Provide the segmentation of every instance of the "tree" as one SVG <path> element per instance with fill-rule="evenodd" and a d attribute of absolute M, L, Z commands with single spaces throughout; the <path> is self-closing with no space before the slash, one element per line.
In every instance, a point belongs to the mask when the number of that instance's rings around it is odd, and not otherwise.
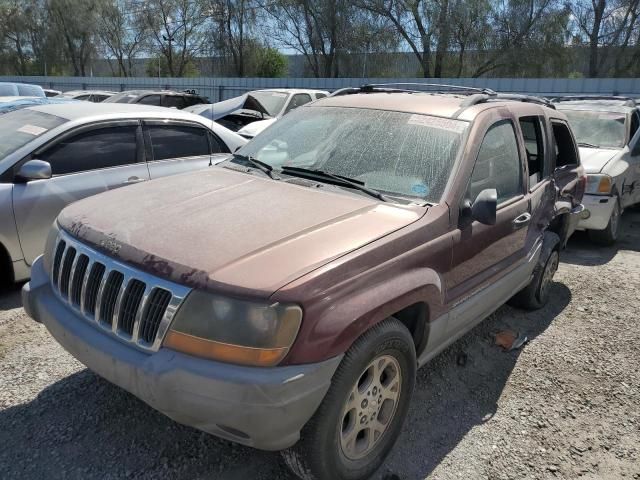
<path fill-rule="evenodd" d="M 186 75 L 193 66 L 193 61 L 204 49 L 205 36 L 204 25 L 208 17 L 203 0 L 149 0 L 141 12 L 148 28 L 152 46 L 166 59 L 168 72 L 171 77 L 181 77 Z"/>
<path fill-rule="evenodd" d="M 131 0 L 113 0 L 104 5 L 100 13 L 97 32 L 107 56 L 115 59 L 117 66 L 117 76 L 133 76 L 133 61 L 143 50 L 148 37 L 147 26 L 142 17 L 135 11 Z"/>
<path fill-rule="evenodd" d="M 255 64 L 255 76 L 260 77 L 268 77 L 273 78 L 286 76 L 287 72 L 287 58 L 275 48 L 267 47 L 266 48 L 262 48 L 257 51 L 257 58 Z"/>
<path fill-rule="evenodd" d="M 64 48 L 66 56 L 72 64 L 74 76 L 86 76 L 89 62 L 96 49 L 97 39 L 96 34 L 98 22 L 98 13 L 102 10 L 103 0 L 48 0 L 48 7 L 49 17 L 56 32 L 64 41 Z"/>

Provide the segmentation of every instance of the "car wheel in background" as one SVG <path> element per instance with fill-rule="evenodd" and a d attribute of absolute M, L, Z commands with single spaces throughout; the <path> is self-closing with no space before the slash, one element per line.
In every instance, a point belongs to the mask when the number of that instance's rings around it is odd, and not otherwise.
<path fill-rule="evenodd" d="M 606 228 L 603 230 L 588 230 L 590 240 L 594 243 L 604 246 L 608 246 L 612 245 L 617 241 L 619 233 L 621 210 L 618 201 L 616 197 L 614 208 Z"/>
<path fill-rule="evenodd" d="M 285 462 L 297 476 L 304 480 L 363 480 L 368 478 L 378 469 L 397 440 L 407 413 L 415 382 L 416 366 L 416 356 L 413 338 L 405 326 L 393 317 L 375 326 L 360 337 L 345 355 L 333 378 L 331 387 L 317 411 L 302 431 L 300 441 L 289 449 L 282 452 Z"/>

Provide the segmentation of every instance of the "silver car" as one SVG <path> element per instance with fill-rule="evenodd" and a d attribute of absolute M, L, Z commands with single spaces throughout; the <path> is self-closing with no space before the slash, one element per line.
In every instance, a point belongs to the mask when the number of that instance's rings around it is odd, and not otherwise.
<path fill-rule="evenodd" d="M 65 104 L 38 105 L 0 116 L 0 280 L 19 281 L 29 278 L 31 264 L 43 251 L 47 233 L 59 212 L 67 205 L 77 200 L 108 190 L 182 172 L 205 168 L 226 158 L 229 153 L 246 143 L 245 139 L 223 127 L 202 117 L 173 109 L 135 105 L 80 102 Z"/>
<path fill-rule="evenodd" d="M 640 202 L 640 112 L 632 99 L 616 97 L 563 97 L 557 100 L 556 108 L 566 114 L 580 148 L 580 157 L 587 174 L 586 190 L 582 202 L 585 208 L 578 226 L 578 230 L 587 230 L 592 241 L 602 245 L 612 245 L 619 236 L 620 216 L 625 209 Z"/>

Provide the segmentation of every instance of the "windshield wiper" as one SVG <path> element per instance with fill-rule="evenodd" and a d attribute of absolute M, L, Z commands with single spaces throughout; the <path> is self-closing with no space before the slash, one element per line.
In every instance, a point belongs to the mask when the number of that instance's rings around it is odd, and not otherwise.
<path fill-rule="evenodd" d="M 591 148 L 596 148 L 594 149 L 600 148 L 600 146 L 584 142 L 578 142 L 578 146 L 580 147 Z"/>
<path fill-rule="evenodd" d="M 379 191 L 366 187 L 364 182 L 344 176 L 330 173 L 320 170 L 300 167 L 282 166 L 282 172 L 294 175 L 331 180 L 335 183 L 359 190 L 375 198 L 384 202 L 388 202 L 390 200 Z"/>
<path fill-rule="evenodd" d="M 248 163 L 252 166 L 256 168 L 264 173 L 271 178 L 275 180 L 280 180 L 280 177 L 276 175 L 273 171 L 273 167 L 269 164 L 265 162 L 259 160 L 251 156 L 234 153 L 233 155 L 234 159 L 239 159 Z"/>

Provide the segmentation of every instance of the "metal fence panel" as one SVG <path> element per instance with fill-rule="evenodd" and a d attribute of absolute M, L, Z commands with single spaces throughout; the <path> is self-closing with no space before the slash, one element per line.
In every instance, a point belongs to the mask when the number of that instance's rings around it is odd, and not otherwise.
<path fill-rule="evenodd" d="M 72 77 L 34 76 L 30 77 L 8 76 L 0 77 L 0 81 L 31 83 L 64 91 L 80 89 L 100 89 L 120 91 L 134 89 L 173 89 L 178 90 L 193 89 L 213 101 L 224 100 L 244 93 L 251 90 L 263 88 L 313 88 L 332 91 L 341 88 L 371 83 L 425 83 L 448 84 L 490 88 L 497 91 L 516 93 L 528 93 L 549 96 L 571 93 L 588 94 L 616 94 L 633 96 L 640 98 L 640 79 L 618 78 L 583 79 L 535 78 L 447 78 L 435 79 L 413 78 L 245 78 L 209 77 L 187 78 L 123 77 Z"/>

